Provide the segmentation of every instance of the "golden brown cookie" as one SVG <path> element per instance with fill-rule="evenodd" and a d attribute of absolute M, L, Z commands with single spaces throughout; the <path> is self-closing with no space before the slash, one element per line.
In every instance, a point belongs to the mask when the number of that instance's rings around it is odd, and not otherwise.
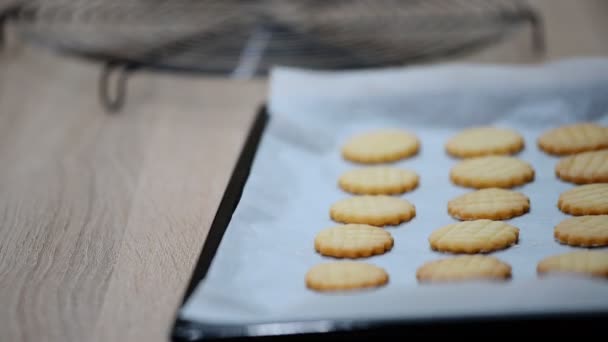
<path fill-rule="evenodd" d="M 554 230 L 554 236 L 559 242 L 573 246 L 590 247 L 608 246 L 608 215 L 591 215 L 589 216 L 580 216 L 566 219 L 557 225 Z"/>
<path fill-rule="evenodd" d="M 461 220 L 489 219 L 494 220 L 503 220 L 522 215 L 528 212 L 530 207 L 530 202 L 528 197 L 522 193 L 510 190 L 495 188 L 487 188 L 468 193 L 457 197 L 448 202 L 448 211 L 451 216 Z"/>
<path fill-rule="evenodd" d="M 607 150 L 593 151 L 576 154 L 562 158 L 557 164 L 555 168 L 556 175 L 563 180 L 574 183 L 579 184 L 597 183 L 608 182 L 608 148 Z"/>
<path fill-rule="evenodd" d="M 584 250 L 555 255 L 545 258 L 538 263 L 537 268 L 537 274 L 542 275 L 550 273 L 557 273 L 570 274 L 608 278 L 608 251 L 592 251 Z"/>
<path fill-rule="evenodd" d="M 339 262 L 332 262 L 319 264 L 311 268 L 306 274 L 305 281 L 308 288 L 318 291 L 341 291 L 379 287 L 389 282 L 389 274 L 383 269 L 377 266 L 366 263 L 350 261 L 341 261 Z"/>
<path fill-rule="evenodd" d="M 368 195 L 357 196 L 341 200 L 333 204 L 330 209 L 330 217 L 335 221 L 343 223 L 351 223 L 368 224 L 376 226 L 393 225 L 397 225 L 403 222 L 411 220 L 415 215 L 415 207 L 407 200 L 385 195 L 372 196 Z"/>
<path fill-rule="evenodd" d="M 592 123 L 580 123 L 576 124 L 571 124 L 548 130 L 539 137 L 537 141 L 539 147 L 544 151 L 550 154 L 559 155 L 563 155 L 602 149 L 608 147 L 608 128 Z"/>
<path fill-rule="evenodd" d="M 465 158 L 491 155 L 504 155 L 517 153 L 524 148 L 524 139 L 519 133 L 511 129 L 484 126 L 467 129 L 457 134 L 448 140 L 445 146 L 447 153 L 455 157 Z"/>
<path fill-rule="evenodd" d="M 368 257 L 373 255 L 382 254 L 388 251 L 393 247 L 394 239 L 388 231 L 378 227 L 362 224 L 346 224 L 325 229 L 318 233 L 315 239 L 315 248 L 321 255 L 343 258 L 355 258 Z"/>
<path fill-rule="evenodd" d="M 368 167 L 351 170 L 344 173 L 340 176 L 338 183 L 343 190 L 354 194 L 367 195 L 387 195 L 400 194 L 412 190 L 417 187 L 419 181 L 419 177 L 414 171 L 391 167 Z"/>
<path fill-rule="evenodd" d="M 519 233 L 519 229 L 501 221 L 494 221 L 483 219 L 472 221 L 466 221 L 447 225 L 436 230 L 430 235 L 429 240 L 432 249 L 443 252 L 460 253 L 487 253 L 498 250 L 504 249 L 514 244 L 518 241 Z"/>
<path fill-rule="evenodd" d="M 578 186 L 562 193 L 559 197 L 558 204 L 559 209 L 568 214 L 577 216 L 586 215 L 595 215 L 608 214 L 608 183 L 599 183 L 597 184 L 590 184 Z"/>
<path fill-rule="evenodd" d="M 504 188 L 509 188 L 525 184 L 533 180 L 535 174 L 534 170 L 530 164 L 514 157 L 502 156 L 487 156 L 468 159 L 462 161 L 453 167 L 450 172 L 451 181 L 455 184 L 462 186 L 474 188 L 489 188 L 493 187 Z"/>
<path fill-rule="evenodd" d="M 418 137 L 411 133 L 406 131 L 394 129 L 385 129 L 356 135 L 346 142 L 342 148 L 342 156 L 347 160 L 359 163 L 370 164 L 392 162 L 412 156 L 418 152 L 420 144 Z"/>
<path fill-rule="evenodd" d="M 465 255 L 430 261 L 419 267 L 416 273 L 417 280 L 422 283 L 431 282 L 450 282 L 479 280 L 505 280 L 511 278 L 511 266 L 495 257 L 483 255 Z"/>

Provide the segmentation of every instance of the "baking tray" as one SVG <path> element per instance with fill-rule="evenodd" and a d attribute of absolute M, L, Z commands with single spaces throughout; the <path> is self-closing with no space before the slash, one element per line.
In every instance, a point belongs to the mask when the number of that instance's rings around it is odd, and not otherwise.
<path fill-rule="evenodd" d="M 272 321 L 253 324 L 212 324 L 184 319 L 178 314 L 171 330 L 171 341 L 246 340 L 263 338 L 296 340 L 300 338 L 333 339 L 340 337 L 349 338 L 367 338 L 393 336 L 462 336 L 498 334 L 508 336 L 536 333 L 545 335 L 561 331 L 558 327 L 567 327 L 568 331 L 584 334 L 593 334 L 605 330 L 604 325 L 608 320 L 608 311 L 584 312 L 570 312 L 564 313 L 556 312 L 539 314 L 533 313 L 468 316 L 464 318 L 457 317 L 430 319 L 376 320 L 322 320 L 300 321 Z M 238 204 L 261 139 L 264 134 L 267 123 L 272 119 L 265 105 L 261 105 L 249 130 L 247 138 L 226 189 L 184 296 L 181 308 L 190 297 L 198 285 L 205 277 L 224 234 L 230 222 L 232 215 Z"/>

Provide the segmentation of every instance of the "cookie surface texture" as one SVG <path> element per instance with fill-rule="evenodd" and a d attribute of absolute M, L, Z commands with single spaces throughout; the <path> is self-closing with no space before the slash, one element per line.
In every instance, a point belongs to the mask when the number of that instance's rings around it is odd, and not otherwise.
<path fill-rule="evenodd" d="M 341 189 L 353 194 L 366 195 L 387 195 L 400 194 L 412 190 L 418 186 L 419 178 L 418 174 L 410 170 L 391 167 L 368 167 L 351 170 L 344 173 L 340 176 L 338 183 Z"/>
<path fill-rule="evenodd" d="M 450 178 L 453 183 L 461 186 L 480 189 L 493 187 L 504 188 L 509 188 L 521 185 L 530 182 L 534 179 L 535 172 L 531 165 L 524 161 L 514 157 L 502 156 L 488 156 L 484 157 L 478 157 L 464 160 L 455 165 L 450 172 Z"/>
<path fill-rule="evenodd" d="M 369 195 L 356 196 L 338 201 L 331 206 L 330 211 L 330 216 L 334 221 L 344 223 L 350 223 L 367 224 L 376 226 L 395 225 L 411 220 L 415 215 L 415 208 L 409 201 L 395 197 L 384 195 L 373 196 Z"/>
<path fill-rule="evenodd" d="M 498 188 L 489 188 L 475 191 L 456 197 L 448 202 L 448 213 L 455 218 L 462 220 L 488 219 L 495 220 L 501 220 L 523 215 L 529 211 L 530 207 L 530 202 L 528 197 L 520 192 Z"/>
<path fill-rule="evenodd" d="M 385 270 L 377 266 L 368 263 L 349 261 L 333 262 L 319 264 L 312 267 L 307 273 L 305 277 L 306 286 L 311 289 L 322 292 L 327 291 L 341 291 L 361 289 L 377 287 L 386 284 L 389 280 L 389 275 Z"/>
<path fill-rule="evenodd" d="M 511 266 L 495 257 L 483 255 L 464 255 L 431 261 L 426 263 L 417 269 L 416 275 L 418 282 L 451 282 L 475 280 L 505 280 L 510 278 L 512 270 Z"/>
<path fill-rule="evenodd" d="M 555 170 L 557 176 L 563 180 L 577 184 L 599 183 L 608 182 L 608 150 L 601 150 L 581 153 L 562 158 L 556 165 Z"/>
<path fill-rule="evenodd" d="M 418 137 L 412 133 L 407 131 L 392 129 L 394 130 L 385 129 L 387 130 L 378 130 L 366 133 L 359 134 L 350 138 L 342 148 L 342 155 L 344 159 L 354 162 L 366 164 L 370 164 L 392 162 L 406 158 L 414 155 L 418 152 L 420 144 Z"/>
<path fill-rule="evenodd" d="M 443 252 L 458 253 L 487 253 L 498 250 L 504 249 L 514 244 L 518 241 L 519 233 L 519 229 L 501 221 L 484 220 L 466 221 L 447 225 L 436 230 L 429 236 L 429 241 L 432 249 Z"/>
<path fill-rule="evenodd" d="M 445 146 L 447 153 L 455 157 L 464 158 L 476 157 L 490 155 L 505 155 L 517 153 L 524 148 L 524 138 L 517 132 L 510 129 L 491 127 L 474 127 L 463 131 L 457 134 L 448 140 Z"/>
<path fill-rule="evenodd" d="M 581 216 L 569 218 L 564 220 L 557 225 L 554 230 L 554 235 L 555 239 L 564 244 L 583 247 L 593 247 L 608 246 L 608 215 L 590 215 L 588 216 Z"/>
<path fill-rule="evenodd" d="M 538 138 L 537 143 L 540 148 L 547 153 L 555 155 L 563 155 L 596 150 L 608 147 L 608 127 L 604 127 L 593 123 L 577 123 L 563 126 L 551 129 L 545 132 Z"/>
<path fill-rule="evenodd" d="M 347 224 L 328 228 L 323 230 L 318 233 L 315 239 L 315 249 L 322 255 L 340 258 L 355 258 L 368 257 L 374 255 L 382 254 L 390 250 L 393 246 L 394 240 L 389 232 L 381 228 L 369 225 L 355 224 Z"/>
<path fill-rule="evenodd" d="M 597 215 L 608 214 L 608 183 L 600 183 L 594 184 L 581 185 L 560 194 L 558 202 L 559 209 L 565 213 L 577 216 L 586 215 Z"/>
<path fill-rule="evenodd" d="M 605 278 L 608 277 L 608 251 L 591 251 L 583 250 L 550 256 L 541 260 L 537 266 L 537 273 L 541 275 L 551 273 L 562 273 L 588 276 L 601 277 Z"/>

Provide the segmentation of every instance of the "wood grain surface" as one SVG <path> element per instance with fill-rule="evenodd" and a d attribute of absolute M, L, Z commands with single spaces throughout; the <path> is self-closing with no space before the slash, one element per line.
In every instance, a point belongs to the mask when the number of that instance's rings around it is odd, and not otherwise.
<path fill-rule="evenodd" d="M 176 311 L 254 114 L 266 97 L 266 80 L 242 81 L 159 73 L 138 73 L 131 78 L 127 107 L 124 113 L 107 116 L 97 103 L 98 65 L 14 42 L 7 43 L 0 55 L 0 341 L 167 341 Z M 531 54 L 529 30 L 523 30 L 500 44 L 473 55 L 449 61 L 496 63 L 533 63 L 574 56 L 606 56 L 608 49 L 608 1 L 537 0 L 531 2 L 543 12 L 547 30 L 547 56 L 539 57 Z"/>

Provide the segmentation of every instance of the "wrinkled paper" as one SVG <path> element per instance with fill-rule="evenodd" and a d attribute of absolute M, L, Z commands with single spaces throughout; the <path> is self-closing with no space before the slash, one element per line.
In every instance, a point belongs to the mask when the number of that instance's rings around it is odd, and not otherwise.
<path fill-rule="evenodd" d="M 300 320 L 365 319 L 428 319 L 442 317 L 608 310 L 608 281 L 579 277 L 557 276 L 538 278 L 535 265 L 544 257 L 577 249 L 554 242 L 553 227 L 567 217 L 556 206 L 559 194 L 574 186 L 555 178 L 554 167 L 558 159 L 537 149 L 536 139 L 545 130 L 567 123 L 590 121 L 608 125 L 608 59 L 573 59 L 541 65 L 518 66 L 453 64 L 438 66 L 381 69 L 350 72 L 317 72 L 287 68 L 273 69 L 270 82 L 269 110 L 271 118 L 263 137 L 242 196 L 207 275 L 181 311 L 181 318 L 212 324 L 242 324 Z M 514 189 L 526 194 L 531 199 L 531 212 L 507 222 L 520 228 L 520 242 L 513 247 L 491 254 L 512 265 L 514 277 L 506 283 L 474 282 L 445 285 L 418 285 L 415 276 L 416 269 L 424 263 L 447 255 L 429 250 L 428 237 L 434 229 L 456 221 L 447 214 L 448 200 L 471 190 L 450 184 L 449 169 L 458 162 L 445 154 L 444 145 L 448 138 L 462 129 L 474 125 L 492 125 L 517 129 L 525 138 L 525 149 L 516 156 L 532 164 L 535 170 L 535 181 Z M 339 174 L 358 166 L 342 160 L 339 150 L 344 141 L 354 134 L 385 127 L 409 129 L 421 139 L 420 155 L 394 164 L 416 171 L 421 176 L 418 189 L 400 196 L 415 204 L 417 215 L 412 221 L 388 229 L 396 243 L 390 252 L 363 260 L 385 268 L 390 277 L 389 284 L 379 289 L 329 294 L 310 291 L 305 286 L 304 277 L 309 268 L 318 263 L 333 260 L 315 253 L 312 240 L 319 231 L 334 224 L 329 217 L 329 208 L 334 201 L 351 196 L 337 188 Z"/>

